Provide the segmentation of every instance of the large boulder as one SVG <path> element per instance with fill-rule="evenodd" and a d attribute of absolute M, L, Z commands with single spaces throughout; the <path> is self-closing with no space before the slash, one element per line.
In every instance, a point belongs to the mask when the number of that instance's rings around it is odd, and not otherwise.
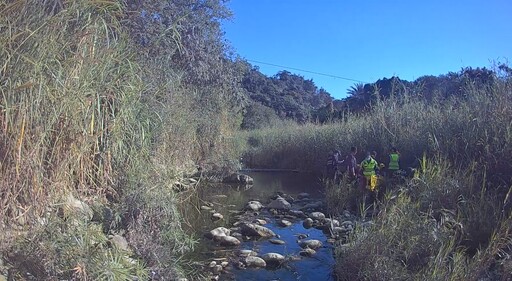
<path fill-rule="evenodd" d="M 251 223 L 245 223 L 240 225 L 241 229 L 241 233 L 246 236 L 257 237 L 274 237 L 275 233 L 270 229 L 266 227 L 259 225 Z"/>

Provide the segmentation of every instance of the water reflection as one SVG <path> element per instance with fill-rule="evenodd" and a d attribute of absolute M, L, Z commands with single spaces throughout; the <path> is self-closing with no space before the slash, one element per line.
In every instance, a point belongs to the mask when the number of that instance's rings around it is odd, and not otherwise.
<path fill-rule="evenodd" d="M 213 242 L 202 237 L 204 233 L 218 226 L 230 227 L 235 221 L 235 217 L 249 200 L 258 200 L 264 204 L 268 203 L 270 197 L 277 192 L 282 192 L 295 197 L 300 193 L 307 192 L 314 198 L 323 198 L 322 185 L 318 178 L 312 175 L 290 172 L 245 172 L 255 180 L 253 186 L 236 186 L 220 184 L 201 185 L 196 194 L 190 195 L 188 207 L 182 210 L 188 220 L 186 224 L 200 242 L 190 259 L 204 261 L 203 264 L 213 259 L 229 261 L 233 256 L 233 252 L 228 248 L 214 246 Z M 259 217 L 270 223 L 264 225 L 272 230 L 286 243 L 282 245 L 271 244 L 267 239 L 256 241 L 245 241 L 235 249 L 249 249 L 257 251 L 260 256 L 266 253 L 273 252 L 297 259 L 277 269 L 272 270 L 260 269 L 239 269 L 231 266 L 229 272 L 221 275 L 221 280 L 335 280 L 332 276 L 332 269 L 334 262 L 331 246 L 327 242 L 327 237 L 318 229 L 304 229 L 300 219 L 292 221 L 292 225 L 284 228 L 277 225 L 273 216 L 267 212 L 262 212 Z M 315 256 L 308 258 L 299 258 L 298 254 L 300 250 L 297 241 L 297 234 L 307 234 L 309 239 L 319 239 L 325 246 L 318 250 Z M 210 214 L 214 211 L 221 213 L 225 218 L 218 221 L 212 221 Z M 201 206 L 211 206 L 212 211 L 200 210 Z"/>

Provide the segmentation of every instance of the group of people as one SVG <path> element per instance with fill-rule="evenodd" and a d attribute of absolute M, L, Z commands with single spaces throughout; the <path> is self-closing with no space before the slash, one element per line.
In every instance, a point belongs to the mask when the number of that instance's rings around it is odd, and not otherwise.
<path fill-rule="evenodd" d="M 338 182 L 344 173 L 349 181 L 360 179 L 362 184 L 372 191 L 374 191 L 377 186 L 377 175 L 387 175 L 391 176 L 400 170 L 400 155 L 397 149 L 394 147 L 390 150 L 387 169 L 385 169 L 385 164 L 378 164 L 376 159 L 377 155 L 376 151 L 368 152 L 363 161 L 358 165 L 356 160 L 357 148 L 352 146 L 350 152 L 346 157 L 342 157 L 340 150 L 334 150 L 329 156 L 327 160 L 327 178 L 335 182 Z"/>

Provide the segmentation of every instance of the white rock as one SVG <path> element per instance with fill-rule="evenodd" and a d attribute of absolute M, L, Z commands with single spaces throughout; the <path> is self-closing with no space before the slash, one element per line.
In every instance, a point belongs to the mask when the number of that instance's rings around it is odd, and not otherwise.
<path fill-rule="evenodd" d="M 262 267 L 262 268 L 266 267 L 266 263 L 265 260 L 259 257 L 253 256 L 247 256 L 245 260 L 245 263 L 247 267 Z"/>
<path fill-rule="evenodd" d="M 302 248 L 308 248 L 316 250 L 317 249 L 321 247 L 322 247 L 322 242 L 318 240 L 314 239 L 309 239 L 311 240 L 303 240 L 299 241 L 299 246 Z"/>
<path fill-rule="evenodd" d="M 213 272 L 213 273 L 217 274 L 221 272 L 223 269 L 224 268 L 220 265 L 215 265 L 212 270 Z"/>
<path fill-rule="evenodd" d="M 262 256 L 262 258 L 267 264 L 268 265 L 274 266 L 279 265 L 285 260 L 285 257 L 283 255 L 276 253 L 267 253 Z"/>
<path fill-rule="evenodd" d="M 211 217 L 211 218 L 213 221 L 217 221 L 223 219 L 223 215 L 219 213 L 213 213 Z"/>
<path fill-rule="evenodd" d="M 326 215 L 321 212 L 312 212 L 310 215 L 311 218 L 315 220 L 323 220 L 327 217 L 324 216 Z"/>
<path fill-rule="evenodd" d="M 306 218 L 303 222 L 303 227 L 307 229 L 311 228 L 313 225 L 313 220 L 310 218 Z"/>
<path fill-rule="evenodd" d="M 256 256 L 257 254 L 256 252 L 251 250 L 244 249 L 239 251 L 239 256 L 243 257 L 252 256 Z"/>
<path fill-rule="evenodd" d="M 246 210 L 255 211 L 259 211 L 264 206 L 258 201 L 250 201 L 246 204 L 245 208 Z"/>
<path fill-rule="evenodd" d="M 316 251 L 310 248 L 306 248 L 302 250 L 299 253 L 299 255 L 303 256 L 310 257 L 316 254 Z"/>
<path fill-rule="evenodd" d="M 215 239 L 216 237 L 223 236 L 229 236 L 231 232 L 230 230 L 224 227 L 218 227 L 210 231 L 207 235 L 207 237 L 211 239 Z"/>
<path fill-rule="evenodd" d="M 240 240 L 232 236 L 218 236 L 217 240 L 221 246 L 236 246 L 241 244 Z"/>
<path fill-rule="evenodd" d="M 256 219 L 252 221 L 254 222 L 252 223 L 260 224 L 258 225 L 263 225 L 267 224 L 267 221 L 262 219 Z"/>
<path fill-rule="evenodd" d="M 273 231 L 266 227 L 251 223 L 241 224 L 241 231 L 242 235 L 248 236 L 265 237 L 273 237 L 276 235 Z"/>
<path fill-rule="evenodd" d="M 283 227 L 287 227 L 293 224 L 290 221 L 286 220 L 282 219 L 284 220 L 279 220 L 277 223 L 278 225 Z"/>
<path fill-rule="evenodd" d="M 271 209 L 284 210 L 288 210 L 291 208 L 291 204 L 288 202 L 283 198 L 279 196 L 278 197 L 267 205 L 267 208 Z"/>

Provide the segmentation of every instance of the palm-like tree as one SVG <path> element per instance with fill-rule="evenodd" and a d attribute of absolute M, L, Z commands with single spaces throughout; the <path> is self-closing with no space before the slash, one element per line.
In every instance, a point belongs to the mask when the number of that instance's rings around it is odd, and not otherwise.
<path fill-rule="evenodd" d="M 347 90 L 347 93 L 349 97 L 359 97 L 363 95 L 364 93 L 364 83 L 356 83 Z"/>

